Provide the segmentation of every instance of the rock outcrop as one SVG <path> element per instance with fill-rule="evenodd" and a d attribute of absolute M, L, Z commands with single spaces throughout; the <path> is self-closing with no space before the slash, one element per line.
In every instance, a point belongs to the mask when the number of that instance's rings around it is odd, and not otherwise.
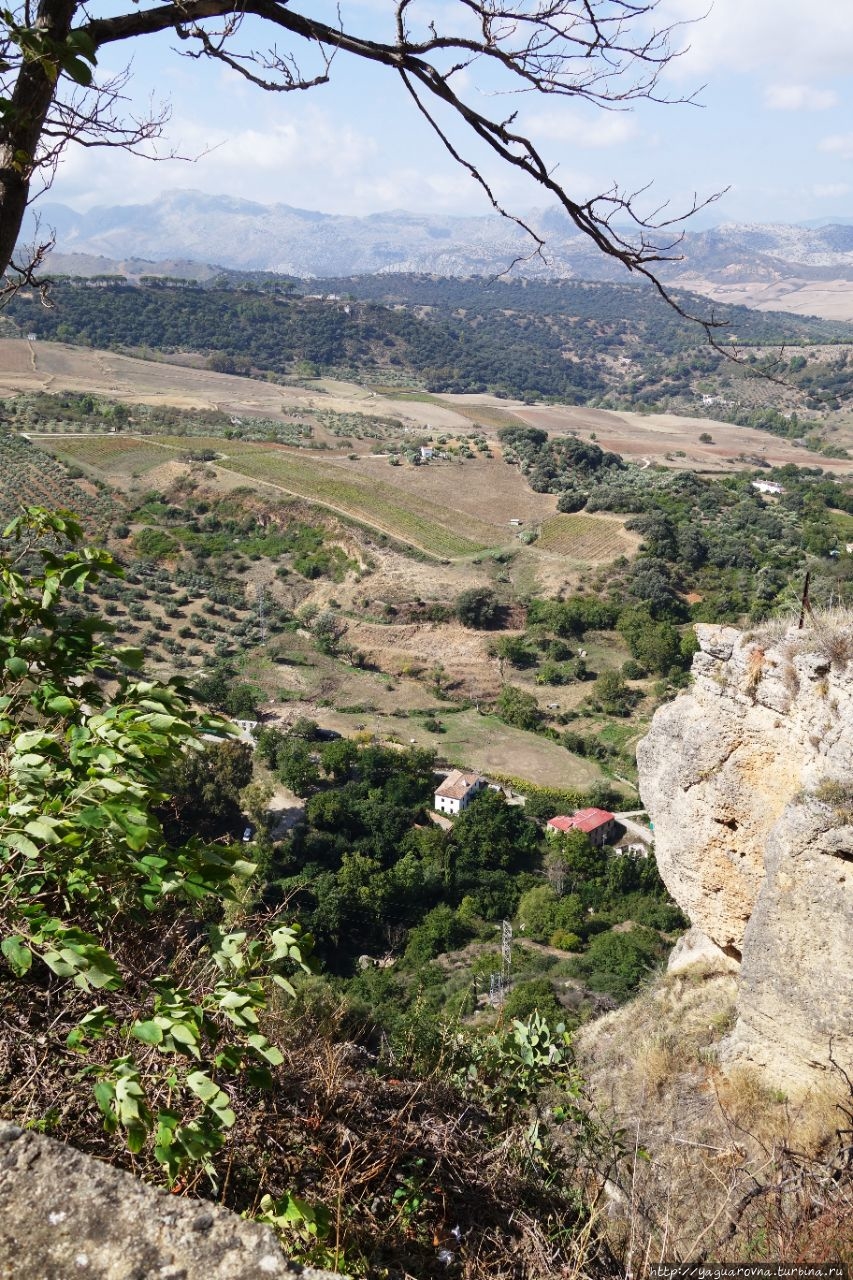
<path fill-rule="evenodd" d="M 751 638 L 731 627 L 697 626 L 700 649 L 694 660 L 692 688 L 658 711 L 637 751 L 641 795 L 654 825 L 656 855 L 662 876 L 671 894 L 702 933 L 740 965 L 737 1026 L 723 1049 L 728 1062 L 754 1062 L 785 1087 L 810 1086 L 833 1058 L 849 1070 L 853 1067 L 853 666 L 853 637 L 829 620 L 806 631 L 790 631 L 777 639 Z"/>
<path fill-rule="evenodd" d="M 146 1186 L 132 1176 L 46 1137 L 0 1122 L 0 1280 L 147 1280 L 308 1280 L 334 1280 L 330 1273 L 290 1265 L 270 1229 L 208 1203 L 175 1197 Z"/>

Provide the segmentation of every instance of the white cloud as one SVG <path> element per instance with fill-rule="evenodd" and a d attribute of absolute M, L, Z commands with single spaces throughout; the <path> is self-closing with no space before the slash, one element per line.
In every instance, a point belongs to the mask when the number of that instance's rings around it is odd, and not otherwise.
<path fill-rule="evenodd" d="M 853 133 L 828 135 L 819 142 L 819 150 L 827 154 L 836 156 L 843 160 L 853 160 Z"/>
<path fill-rule="evenodd" d="M 49 198 L 83 211 L 95 205 L 147 203 L 158 193 L 189 188 L 212 194 L 226 193 L 266 204 L 279 203 L 331 213 L 367 214 L 378 210 L 413 209 L 428 212 L 487 212 L 484 196 L 463 170 L 399 156 L 391 164 L 379 141 L 349 124 L 339 124 L 317 107 L 307 107 L 293 119 L 273 121 L 268 127 L 244 128 L 232 132 L 176 117 L 169 126 L 169 143 L 183 155 L 195 160 L 166 160 L 155 165 L 122 152 L 112 152 L 106 165 L 102 155 L 79 148 L 69 148 Z M 500 173 L 489 172 L 495 190 L 504 195 Z"/>
<path fill-rule="evenodd" d="M 798 79 L 819 80 L 823 76 L 848 75 L 853 52 L 853 5 L 847 0 L 836 0 L 817 5 L 807 5 L 801 0 L 714 0 L 710 8 L 706 0 L 664 0 L 655 13 L 655 21 L 691 23 L 674 34 L 674 47 L 689 45 L 689 49 L 673 66 L 672 71 L 680 78 L 706 75 L 717 70 L 751 71 L 769 66 L 775 74 L 790 74 Z"/>
<path fill-rule="evenodd" d="M 820 89 L 800 84 L 777 84 L 766 87 L 763 104 L 770 110 L 795 111 L 820 111 L 829 109 L 837 105 L 839 101 L 838 93 L 830 89 Z"/>
<path fill-rule="evenodd" d="M 595 117 L 585 117 L 568 109 L 552 111 L 534 114 L 525 117 L 524 128 L 533 139 L 544 138 L 586 149 L 602 149 L 621 145 L 636 138 L 640 132 L 636 122 L 628 113 L 605 112 Z"/>
<path fill-rule="evenodd" d="M 851 186 L 847 183 L 837 183 L 815 184 L 812 188 L 812 194 L 818 199 L 835 199 L 847 196 L 851 190 Z"/>

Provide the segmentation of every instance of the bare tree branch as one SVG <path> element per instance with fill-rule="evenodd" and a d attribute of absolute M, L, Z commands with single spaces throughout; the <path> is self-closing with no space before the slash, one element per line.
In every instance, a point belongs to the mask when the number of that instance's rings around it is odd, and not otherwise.
<path fill-rule="evenodd" d="M 160 137 L 168 116 L 161 110 L 144 119 L 124 119 L 126 76 L 89 87 L 80 58 L 94 60 L 97 50 L 159 32 L 173 31 L 190 58 L 216 60 L 260 89 L 281 94 L 327 84 L 337 55 L 348 54 L 393 71 L 446 151 L 480 186 L 493 208 L 531 237 L 531 256 L 544 254 L 545 242 L 530 225 L 499 202 L 489 178 L 444 120 L 454 121 L 506 166 L 523 173 L 555 199 L 577 229 L 603 253 L 649 281 L 664 300 L 681 315 L 701 324 L 713 342 L 716 320 L 692 315 L 658 279 L 657 267 L 678 258 L 681 223 L 719 197 L 695 200 L 685 214 L 667 217 L 665 205 L 650 217 L 638 211 L 645 190 L 628 194 L 616 186 L 590 199 L 578 199 L 563 187 L 536 144 L 516 125 L 517 113 L 500 116 L 483 106 L 508 93 L 577 100 L 601 109 L 624 110 L 637 100 L 671 101 L 660 89 L 661 74 L 678 54 L 684 24 L 655 24 L 661 0 L 458 0 L 459 30 L 442 30 L 435 20 L 420 20 L 416 0 L 396 0 L 390 39 L 375 39 L 320 20 L 281 0 L 172 0 L 159 4 L 135 4 L 131 11 L 109 17 L 91 17 L 84 0 L 40 0 L 34 24 L 25 0 L 17 26 L 0 17 L 0 100 L 9 104 L 0 114 L 0 273 L 9 263 L 34 174 L 43 169 L 48 184 L 65 145 L 112 146 L 150 154 L 148 144 Z M 292 46 L 281 51 L 274 42 L 266 52 L 240 44 L 249 17 L 290 38 Z M 484 74 L 473 88 L 457 87 L 453 77 L 476 66 Z M 306 50 L 318 66 L 302 70 L 297 51 Z M 68 94 L 69 76 L 82 86 Z"/>

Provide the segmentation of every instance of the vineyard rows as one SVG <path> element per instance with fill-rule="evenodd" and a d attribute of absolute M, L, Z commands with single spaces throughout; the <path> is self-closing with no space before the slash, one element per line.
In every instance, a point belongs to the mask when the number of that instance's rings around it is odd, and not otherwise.
<path fill-rule="evenodd" d="M 630 543 L 619 522 L 594 515 L 559 514 L 546 521 L 541 530 L 537 545 L 541 550 L 561 554 L 579 561 L 599 563 L 609 562 L 617 557 L 630 551 Z"/>
<path fill-rule="evenodd" d="M 20 511 L 21 506 L 39 505 L 54 509 L 60 508 L 73 510 L 85 520 L 103 525 L 115 516 L 117 509 L 111 497 L 94 483 L 84 488 L 70 478 L 64 466 L 56 459 L 21 436 L 10 434 L 0 434 L 0 520 L 7 521 Z"/>

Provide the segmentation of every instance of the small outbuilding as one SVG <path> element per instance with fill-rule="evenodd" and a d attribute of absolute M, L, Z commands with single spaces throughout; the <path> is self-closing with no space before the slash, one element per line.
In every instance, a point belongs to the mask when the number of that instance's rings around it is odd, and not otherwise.
<path fill-rule="evenodd" d="M 435 792 L 434 807 L 440 813 L 457 815 L 468 806 L 471 801 L 487 784 L 486 779 L 476 772 L 467 772 L 459 770 L 452 770 Z"/>
<path fill-rule="evenodd" d="M 607 844 L 616 833 L 617 820 L 611 812 L 596 808 L 588 808 L 574 812 L 573 816 L 559 815 L 550 819 L 546 825 L 546 834 L 552 837 L 574 830 L 581 831 L 588 836 L 592 844 L 598 847 Z"/>

